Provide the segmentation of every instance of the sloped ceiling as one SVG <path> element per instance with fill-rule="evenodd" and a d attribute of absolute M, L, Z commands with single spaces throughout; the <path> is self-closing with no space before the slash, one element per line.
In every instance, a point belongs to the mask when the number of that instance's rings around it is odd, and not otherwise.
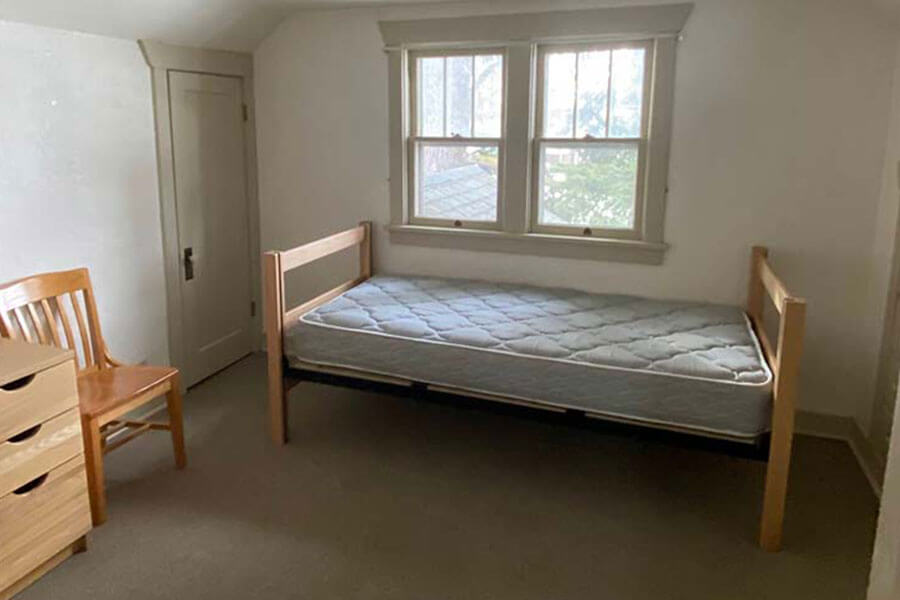
<path fill-rule="evenodd" d="M 0 0 L 0 19 L 68 30 L 129 39 L 149 39 L 183 45 L 251 52 L 281 20 L 291 13 L 304 8 L 335 8 L 364 5 L 397 4 L 415 0 L 370 0 L 361 2 L 357 0 Z"/>
<path fill-rule="evenodd" d="M 289 14 L 302 9 L 451 1 L 447 0 L 0 0 L 0 19 L 129 39 L 149 39 L 183 45 L 250 52 Z M 845 0 L 880 8 L 889 19 L 900 22 L 900 0 Z"/>

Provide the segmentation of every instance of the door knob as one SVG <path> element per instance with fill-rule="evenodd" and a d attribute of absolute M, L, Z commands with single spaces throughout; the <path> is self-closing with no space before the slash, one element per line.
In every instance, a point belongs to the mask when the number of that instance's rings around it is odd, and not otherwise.
<path fill-rule="evenodd" d="M 183 251 L 183 260 L 185 280 L 188 281 L 193 279 L 194 277 L 193 251 L 192 247 L 186 247 Z"/>

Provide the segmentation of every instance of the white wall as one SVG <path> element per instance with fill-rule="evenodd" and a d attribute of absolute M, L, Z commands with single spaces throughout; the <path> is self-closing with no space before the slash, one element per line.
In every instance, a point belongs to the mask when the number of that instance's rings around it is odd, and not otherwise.
<path fill-rule="evenodd" d="M 896 600 L 900 595 L 900 435 L 895 434 L 892 440 L 885 475 L 878 526 L 872 559 L 872 567 L 867 600 Z M 893 430 L 900 433 L 900 411 L 896 411 L 893 421 Z"/>
<path fill-rule="evenodd" d="M 773 263 L 795 293 L 808 298 L 809 307 L 801 406 L 806 409 L 856 417 L 865 425 L 870 408 L 884 292 L 873 247 L 879 203 L 896 34 L 868 4 L 847 0 L 696 0 L 678 56 L 666 239 L 672 246 L 662 267 L 417 248 L 390 244 L 386 232 L 376 227 L 376 269 L 383 271 L 466 276 L 657 296 L 743 303 L 750 244 L 769 244 Z M 602 5 L 598 2 L 527 0 L 459 5 L 298 13 L 267 38 L 255 53 L 262 246 L 266 248 L 289 247 L 367 219 L 388 223 L 388 140 L 386 64 L 376 20 Z M 309 292 L 334 275 L 317 271 L 300 285 Z"/>
<path fill-rule="evenodd" d="M 34 273 L 87 266 L 91 271 L 104 333 L 113 355 L 129 361 L 168 362 L 160 226 L 150 73 L 135 42 L 66 32 L 0 21 L 0 243 L 0 282 Z"/>
<path fill-rule="evenodd" d="M 898 44 L 894 70 L 891 112 L 887 134 L 888 141 L 885 155 L 881 193 L 874 244 L 875 264 L 885 266 L 875 273 L 874 290 L 889 289 L 898 220 L 898 210 L 900 203 L 900 135 L 900 44 Z M 886 458 L 895 399 L 889 394 L 882 394 L 873 398 L 873 405 L 870 412 L 871 419 L 870 436 L 872 447 L 882 464 Z M 888 294 L 884 294 L 878 307 L 891 308 L 888 304 Z M 896 336 L 896 330 L 885 329 L 884 336 Z M 897 369 L 897 364 L 883 366 L 887 369 Z"/>

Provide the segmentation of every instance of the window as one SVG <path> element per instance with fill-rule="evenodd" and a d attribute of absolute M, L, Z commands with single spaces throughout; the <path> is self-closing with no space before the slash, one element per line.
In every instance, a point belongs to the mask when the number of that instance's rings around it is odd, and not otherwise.
<path fill-rule="evenodd" d="M 412 190 L 409 221 L 415 223 L 474 228 L 497 227 L 499 213 L 500 183 L 499 166 L 502 155 L 504 64 L 503 54 L 495 50 L 411 54 L 410 64 L 411 113 L 414 123 L 410 143 Z"/>
<path fill-rule="evenodd" d="M 692 4 L 669 4 L 521 14 L 379 22 L 389 59 L 391 241 L 396 243 L 660 264 L 666 250 L 663 234 L 674 84 L 676 40 L 691 11 Z"/>
<path fill-rule="evenodd" d="M 537 136 L 534 143 L 536 183 L 533 189 L 536 198 L 532 220 L 534 230 L 560 234 L 639 238 L 637 225 L 640 220 L 647 112 L 644 101 L 648 84 L 648 42 L 567 46 L 543 46 L 539 48 Z"/>

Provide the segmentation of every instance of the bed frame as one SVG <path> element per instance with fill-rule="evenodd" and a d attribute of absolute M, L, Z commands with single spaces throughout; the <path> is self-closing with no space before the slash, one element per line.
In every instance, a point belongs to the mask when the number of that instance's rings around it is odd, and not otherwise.
<path fill-rule="evenodd" d="M 268 408 L 271 439 L 278 445 L 286 444 L 288 438 L 287 419 L 287 399 L 289 390 L 302 380 L 301 373 L 308 370 L 329 375 L 430 390 L 560 412 L 567 410 L 559 406 L 423 383 L 351 369 L 304 364 L 302 371 L 289 367 L 283 352 L 283 336 L 285 324 L 329 301 L 372 276 L 372 222 L 363 222 L 357 227 L 284 251 L 267 251 L 263 256 L 266 345 L 268 357 Z M 781 549 L 782 530 L 794 425 L 794 418 L 805 317 L 805 300 L 791 296 L 768 262 L 766 248 L 757 246 L 752 249 L 746 310 L 768 364 L 774 375 L 772 423 L 769 444 L 759 543 L 765 551 L 775 552 Z M 355 246 L 359 246 L 359 276 L 293 308 L 286 307 L 284 289 L 286 273 L 314 261 Z M 767 297 L 780 317 L 777 338 L 774 344 L 765 330 L 762 311 Z M 609 416 L 584 412 L 588 416 L 605 420 Z M 645 427 L 653 425 L 636 421 L 634 423 Z"/>

